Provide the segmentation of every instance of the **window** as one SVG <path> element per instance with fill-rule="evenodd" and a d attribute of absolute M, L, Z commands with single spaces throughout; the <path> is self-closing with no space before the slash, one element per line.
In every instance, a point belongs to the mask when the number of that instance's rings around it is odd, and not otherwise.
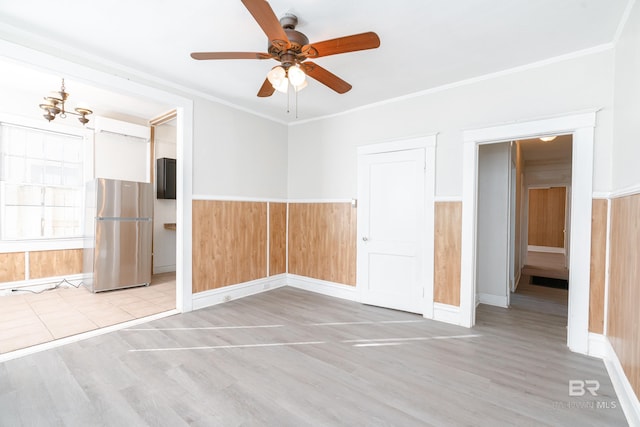
<path fill-rule="evenodd" d="M 84 139 L 80 136 L 61 133 L 4 123 L 0 123 L 0 240 L 21 240 L 81 237 L 84 188 Z"/>

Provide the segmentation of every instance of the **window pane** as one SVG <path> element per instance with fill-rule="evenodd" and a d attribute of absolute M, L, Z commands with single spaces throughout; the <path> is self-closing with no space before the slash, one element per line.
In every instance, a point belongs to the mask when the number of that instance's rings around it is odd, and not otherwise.
<path fill-rule="evenodd" d="M 24 157 L 6 156 L 6 162 L 7 172 L 5 177 L 7 182 L 16 183 L 20 183 L 25 182 L 25 162 Z"/>
<path fill-rule="evenodd" d="M 42 206 L 42 188 L 38 186 L 5 184 L 6 197 L 5 204 L 13 206 L 21 205 L 26 206 Z"/>
<path fill-rule="evenodd" d="M 82 186 L 83 182 L 82 164 L 72 164 L 66 163 L 64 170 L 64 178 L 63 185 L 73 187 L 78 187 Z"/>
<path fill-rule="evenodd" d="M 9 239 L 32 239 L 41 237 L 42 215 L 42 207 L 18 206 L 6 206 L 5 211 L 7 221 L 5 224 L 5 237 Z"/>
<path fill-rule="evenodd" d="M 0 212 L 4 213 L 0 221 L 2 228 L 2 239 L 21 239 L 79 237 L 82 232 L 81 222 L 84 192 L 84 171 L 83 138 L 23 127 L 0 124 L 0 157 L 2 161 L 0 177 L 4 182 L 4 196 L 1 201 Z"/>
<path fill-rule="evenodd" d="M 29 131 L 26 129 L 22 129 L 26 135 L 24 135 L 26 146 L 26 156 L 30 158 L 43 158 L 44 149 L 43 144 L 43 140 L 44 134 L 41 132 L 33 131 Z"/>
<path fill-rule="evenodd" d="M 47 161 L 45 165 L 45 178 L 43 183 L 47 185 L 62 185 L 62 180 L 63 170 L 61 162 L 55 162 Z"/>
<path fill-rule="evenodd" d="M 70 140 L 65 144 L 64 152 L 64 156 L 63 161 L 71 163 L 82 163 L 83 145 L 84 141 L 80 139 Z"/>
<path fill-rule="evenodd" d="M 3 127 L 2 137 L 3 139 L 3 149 L 7 154 L 20 156 L 23 157 L 26 152 L 26 144 L 24 143 L 25 137 L 25 133 L 23 129 L 12 127 Z M 9 143 L 12 141 L 19 141 L 19 143 Z"/>
<path fill-rule="evenodd" d="M 25 170 L 25 174 L 26 174 L 24 182 L 29 183 L 35 183 L 40 184 L 44 182 L 44 161 L 37 159 L 27 159 L 25 162 L 26 165 Z"/>
<path fill-rule="evenodd" d="M 47 159 L 60 161 L 64 159 L 64 146 L 63 141 L 59 138 L 55 136 L 48 135 L 46 139 L 46 143 L 44 145 L 44 157 Z M 40 153 L 40 158 L 42 155 Z"/>

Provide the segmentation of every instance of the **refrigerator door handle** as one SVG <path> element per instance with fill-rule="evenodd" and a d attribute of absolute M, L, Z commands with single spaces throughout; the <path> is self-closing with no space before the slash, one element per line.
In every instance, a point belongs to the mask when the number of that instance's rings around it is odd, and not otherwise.
<path fill-rule="evenodd" d="M 97 217 L 96 220 L 99 221 L 118 221 L 127 222 L 144 221 L 148 222 L 152 221 L 152 218 L 137 218 L 117 217 Z"/>

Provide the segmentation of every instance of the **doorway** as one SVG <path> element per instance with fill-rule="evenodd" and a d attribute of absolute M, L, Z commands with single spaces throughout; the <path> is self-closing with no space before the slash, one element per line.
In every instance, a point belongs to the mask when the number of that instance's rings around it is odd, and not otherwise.
<path fill-rule="evenodd" d="M 570 209 L 570 230 L 580 230 L 580 233 L 569 233 L 572 237 L 569 242 L 569 271 L 569 306 L 567 336 L 567 344 L 572 351 L 588 354 L 588 330 L 591 224 L 594 128 L 596 112 L 587 113 L 498 126 L 464 132 L 463 161 L 462 261 L 461 277 L 460 324 L 469 327 L 475 325 L 477 211 L 478 159 L 479 145 L 484 144 L 491 144 L 520 139 L 535 138 L 547 135 L 571 134 L 573 139 L 571 180 L 574 184 L 571 192 Z"/>

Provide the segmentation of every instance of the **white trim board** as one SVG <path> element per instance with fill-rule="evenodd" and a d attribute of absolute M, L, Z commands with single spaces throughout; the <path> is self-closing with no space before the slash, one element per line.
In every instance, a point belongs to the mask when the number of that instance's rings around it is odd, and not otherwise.
<path fill-rule="evenodd" d="M 279 203 L 286 203 L 290 201 L 286 198 L 267 198 L 244 196 L 215 195 L 209 195 L 195 194 L 191 196 L 193 201 L 227 201 L 250 202 Z"/>
<path fill-rule="evenodd" d="M 256 294 L 287 285 L 287 279 L 285 274 L 278 275 L 233 285 L 223 287 L 193 294 L 193 309 L 195 310 L 219 304 L 240 298 Z"/>
<path fill-rule="evenodd" d="M 351 286 L 323 280 L 288 273 L 286 276 L 286 285 L 292 287 L 309 291 L 325 295 L 353 301 L 359 301 L 359 296 L 355 286 Z"/>
<path fill-rule="evenodd" d="M 528 245 L 527 250 L 531 252 L 555 253 L 565 254 L 565 249 L 563 248 L 554 247 L 542 246 Z"/>
<path fill-rule="evenodd" d="M 602 359 L 606 358 L 607 350 L 606 343 L 607 339 L 604 335 L 589 332 L 589 344 L 588 355 L 594 357 Z"/>
<path fill-rule="evenodd" d="M 614 199 L 612 198 L 617 198 L 635 195 L 640 193 L 640 183 L 636 183 L 638 184 L 628 186 L 618 190 L 613 191 L 609 194 L 609 198 Z"/>
<path fill-rule="evenodd" d="M 437 194 L 434 198 L 435 203 L 436 202 L 462 202 L 462 196 L 438 196 Z"/>
<path fill-rule="evenodd" d="M 434 302 L 433 315 L 433 320 L 456 325 L 460 325 L 460 307 L 436 302 Z"/>
<path fill-rule="evenodd" d="M 461 292 L 460 307 L 463 326 L 470 327 L 475 324 L 476 270 L 478 152 L 479 145 L 522 139 L 534 138 L 546 134 L 573 134 L 572 158 L 571 228 L 570 255 L 570 281 L 567 344 L 572 351 L 586 354 L 588 350 L 588 329 L 591 229 L 594 130 L 597 108 L 588 112 L 576 113 L 536 120 L 522 121 L 479 129 L 465 131 L 463 149 L 463 192 L 461 266 Z"/>
<path fill-rule="evenodd" d="M 604 363 L 613 385 L 617 395 L 618 399 L 630 426 L 640 426 L 640 402 L 631 385 L 609 340 L 605 338 L 604 342 L 605 352 Z"/>

